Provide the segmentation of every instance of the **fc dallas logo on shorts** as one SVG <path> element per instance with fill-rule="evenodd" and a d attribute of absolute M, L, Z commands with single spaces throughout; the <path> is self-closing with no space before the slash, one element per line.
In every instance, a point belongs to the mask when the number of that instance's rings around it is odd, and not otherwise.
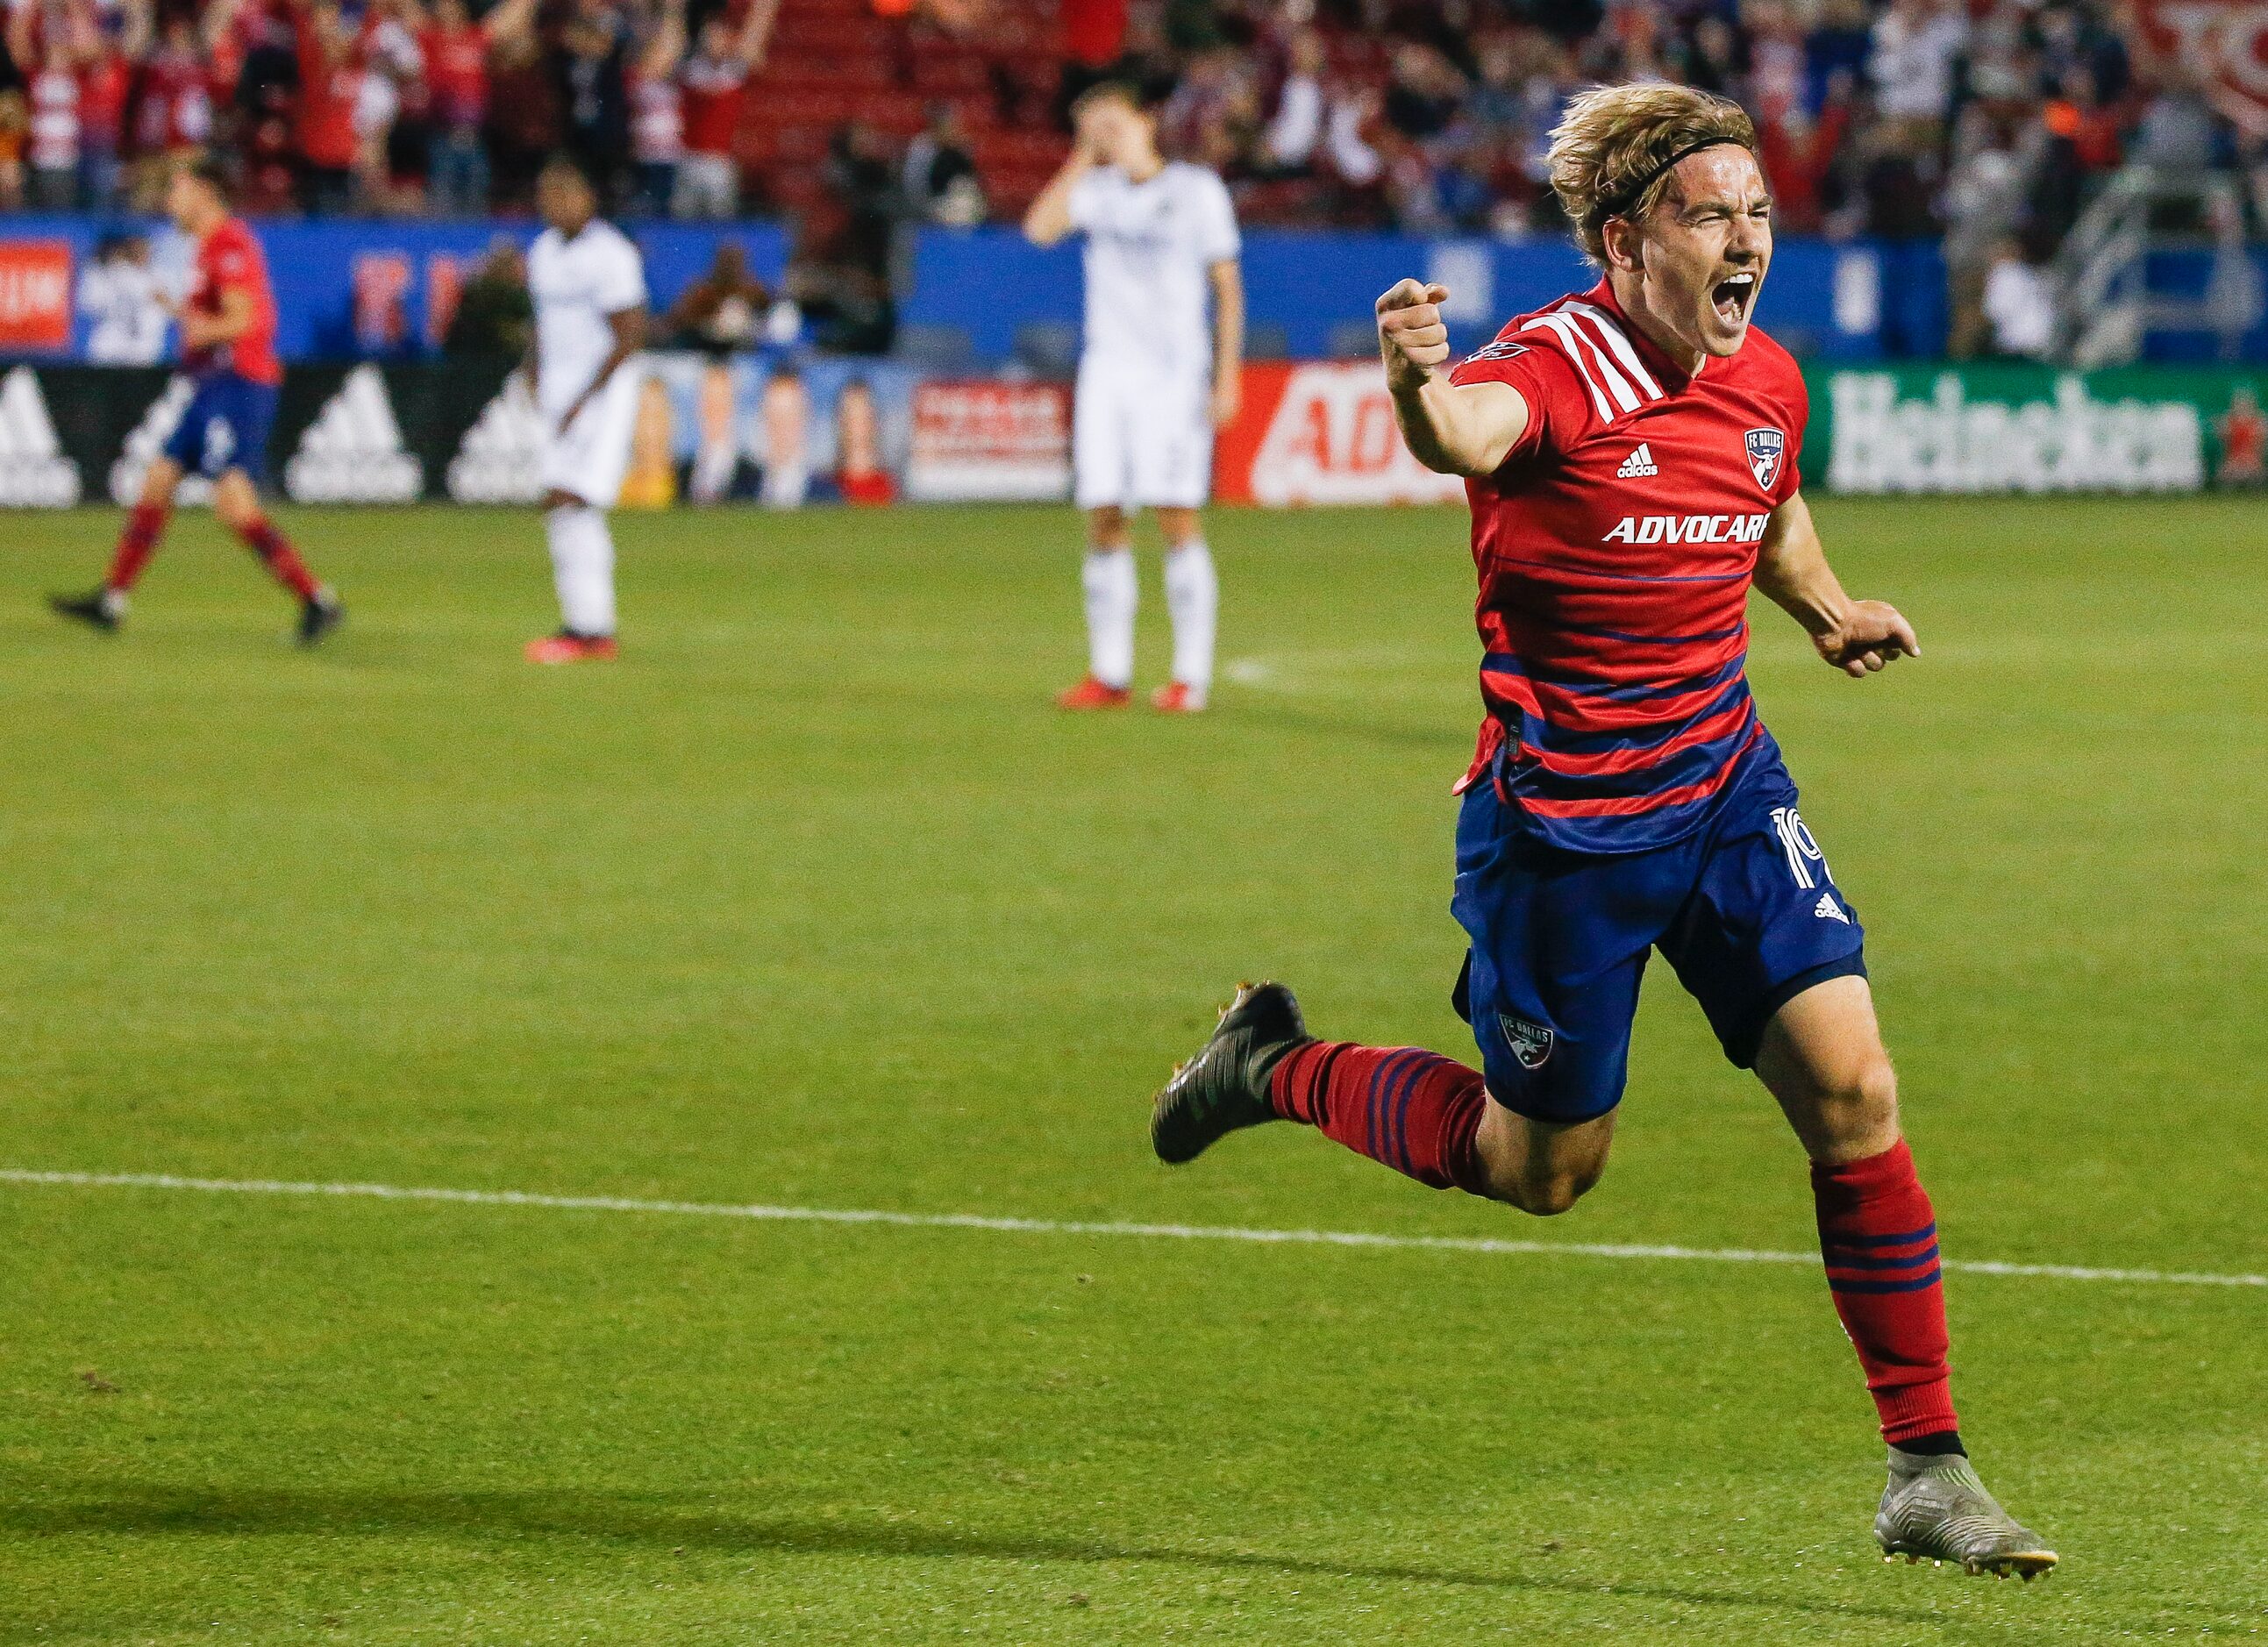
<path fill-rule="evenodd" d="M 1775 428 L 1749 430 L 1745 436 L 1746 451 L 1750 467 L 1759 487 L 1768 493 L 1771 490 L 1783 459 L 1786 437 L 1782 430 Z"/>

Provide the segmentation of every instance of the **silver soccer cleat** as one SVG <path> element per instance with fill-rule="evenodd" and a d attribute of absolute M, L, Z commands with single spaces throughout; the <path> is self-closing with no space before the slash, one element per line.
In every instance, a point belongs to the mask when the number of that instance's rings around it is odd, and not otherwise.
<path fill-rule="evenodd" d="M 2059 1557 L 2043 1540 L 2008 1515 L 1984 1488 L 1968 1459 L 1958 1454 L 1932 1456 L 1906 1453 L 1893 1446 L 1889 1454 L 1889 1478 L 1874 1526 L 1886 1561 L 1902 1554 L 1910 1561 L 1955 1562 L 1971 1576 L 1989 1572 L 2003 1579 L 2013 1574 L 2027 1582 L 2054 1569 Z"/>

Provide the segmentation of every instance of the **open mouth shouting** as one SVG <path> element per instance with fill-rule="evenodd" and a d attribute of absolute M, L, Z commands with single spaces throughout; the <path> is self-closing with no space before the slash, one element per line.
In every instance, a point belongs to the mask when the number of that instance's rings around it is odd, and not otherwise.
<path fill-rule="evenodd" d="M 1754 269 L 1743 269 L 1731 275 L 1718 283 L 1711 290 L 1711 305 L 1718 319 L 1728 327 L 1737 327 L 1745 323 L 1758 287 L 1758 275 Z"/>
<path fill-rule="evenodd" d="M 1736 327 L 1749 318 L 1749 305 L 1756 301 L 1756 269 L 1745 268 L 1735 275 L 1728 275 L 1710 288 L 1707 300 L 1725 326 Z"/>

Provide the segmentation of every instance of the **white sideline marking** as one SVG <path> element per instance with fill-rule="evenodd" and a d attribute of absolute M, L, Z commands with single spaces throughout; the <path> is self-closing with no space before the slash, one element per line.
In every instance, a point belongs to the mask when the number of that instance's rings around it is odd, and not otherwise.
<path fill-rule="evenodd" d="M 1816 1266 L 1818 1254 L 1661 1245 L 1562 1243 L 1499 1239 L 1111 1221 L 1092 1222 L 980 1215 L 721 1203 L 366 1183 L 206 1179 L 166 1174 L 94 1173 L 0 1168 L 0 1183 L 81 1188 L 136 1188 L 288 1196 L 355 1198 L 580 1211 L 624 1212 L 767 1221 L 967 1230 L 1026 1234 L 1129 1237 L 1482 1254 Z M 2268 1288 L 2268 1275 L 2181 1272 L 1945 1259 L 1941 1268 L 1964 1274 L 2161 1285 Z"/>

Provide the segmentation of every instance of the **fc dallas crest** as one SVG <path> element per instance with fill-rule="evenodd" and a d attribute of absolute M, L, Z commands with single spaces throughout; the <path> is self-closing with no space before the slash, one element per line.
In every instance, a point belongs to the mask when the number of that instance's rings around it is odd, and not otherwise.
<path fill-rule="evenodd" d="M 1749 430 L 1745 434 L 1745 445 L 1748 460 L 1759 488 L 1768 493 L 1771 492 L 1784 458 L 1786 437 L 1783 431 L 1776 428 Z"/>

